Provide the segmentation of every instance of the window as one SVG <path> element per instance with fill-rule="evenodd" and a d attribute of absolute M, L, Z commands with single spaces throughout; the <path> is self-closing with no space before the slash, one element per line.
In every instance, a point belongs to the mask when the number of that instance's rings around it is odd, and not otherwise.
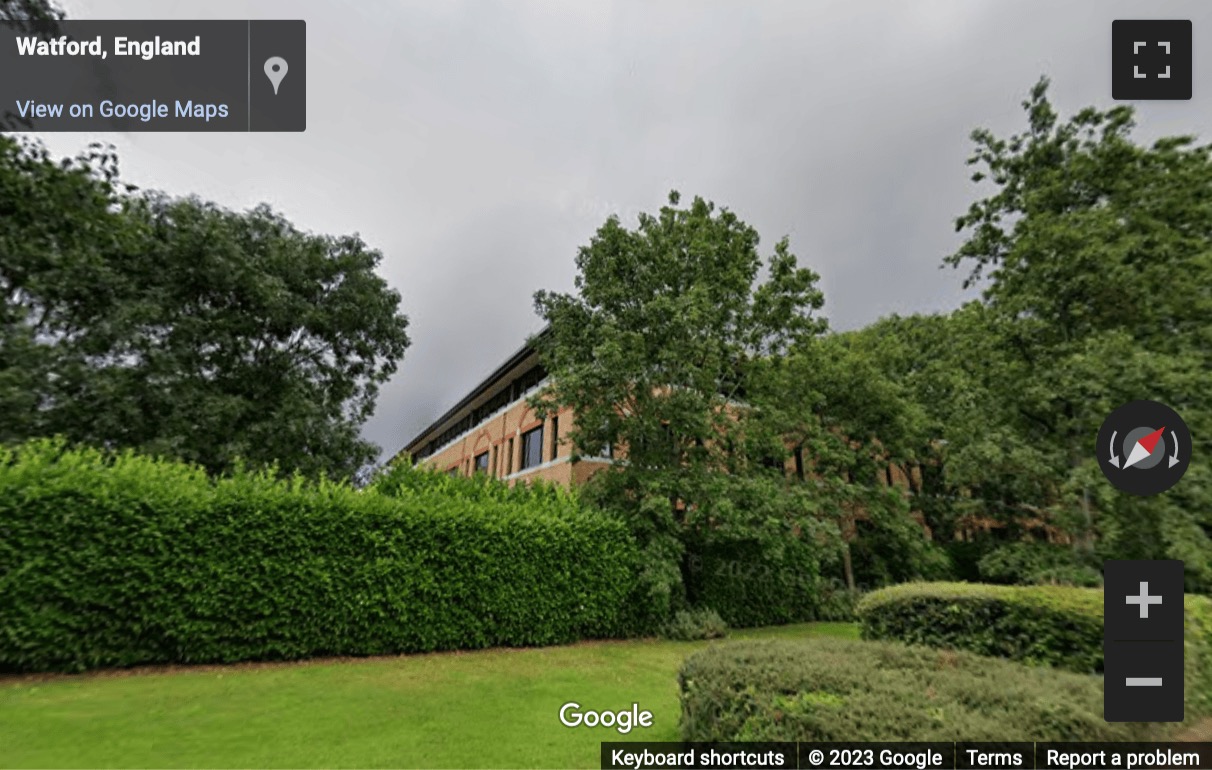
<path fill-rule="evenodd" d="M 794 451 L 795 469 L 796 475 L 801 482 L 805 479 L 803 448 L 802 446 L 797 446 Z"/>
<path fill-rule="evenodd" d="M 511 474 L 513 470 L 514 450 L 514 439 L 510 438 L 508 441 L 508 448 L 505 466 L 505 474 L 507 475 Z"/>
<path fill-rule="evenodd" d="M 542 463 L 543 426 L 540 426 L 530 430 L 522 435 L 522 452 L 519 466 L 520 470 L 536 466 Z"/>
<path fill-rule="evenodd" d="M 547 373 L 542 366 L 536 366 L 523 374 L 512 384 L 514 399 L 519 398 L 524 394 L 539 384 L 547 377 Z"/>
<path fill-rule="evenodd" d="M 489 465 L 489 453 L 486 451 L 475 457 L 474 464 L 474 470 L 478 473 L 487 473 Z"/>
<path fill-rule="evenodd" d="M 447 473 L 451 478 L 459 476 L 459 468 L 460 467 L 456 466 L 449 469 Z"/>
<path fill-rule="evenodd" d="M 559 452 L 559 420 L 558 416 L 553 416 L 551 420 L 552 435 L 550 459 L 554 461 L 557 457 Z"/>
<path fill-rule="evenodd" d="M 606 442 L 601 452 L 598 457 L 606 459 L 612 459 L 614 455 L 612 443 Z M 604 422 L 602 426 L 603 432 L 608 432 L 611 428 L 610 422 Z"/>

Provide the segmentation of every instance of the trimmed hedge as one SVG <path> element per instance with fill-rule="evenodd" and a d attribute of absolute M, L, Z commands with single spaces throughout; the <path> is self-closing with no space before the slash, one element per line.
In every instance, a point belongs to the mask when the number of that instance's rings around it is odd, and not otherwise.
<path fill-rule="evenodd" d="M 336 484 L 277 481 L 266 475 L 243 474 L 212 481 L 194 467 L 128 454 L 109 456 L 95 450 L 69 450 L 55 442 L 35 442 L 14 450 L 0 450 L 0 671 L 79 671 L 96 667 L 300 658 L 322 655 L 369 655 L 513 645 L 545 645 L 616 634 L 635 580 L 636 552 L 623 525 L 582 511 L 568 495 L 459 497 L 437 484 L 395 497 Z"/>
<path fill-rule="evenodd" d="M 1103 632 L 1101 591 L 1050 586 L 1022 587 L 959 583 L 909 583 L 873 591 L 862 598 L 856 611 L 864 639 L 893 640 L 911 644 L 958 649 L 1030 663 L 1039 663 L 1079 672 L 1101 671 Z"/>
<path fill-rule="evenodd" d="M 687 657 L 679 674 L 682 740 L 693 741 L 1161 741 L 1174 732 L 1175 725 L 1104 722 L 1102 682 L 1099 677 L 1037 668 L 967 653 L 888 643 L 823 638 L 809 641 L 755 641 L 718 644 Z"/>
<path fill-rule="evenodd" d="M 863 638 L 962 650 L 1034 664 L 1041 664 L 1078 672 L 1101 672 L 1103 668 L 1103 591 L 1096 589 L 1053 586 L 1022 587 L 959 583 L 911 583 L 878 590 L 863 597 L 856 609 Z M 1188 711 L 1195 714 L 1212 714 L 1212 599 L 1189 594 L 1185 597 L 1186 633 L 1186 694 Z"/>

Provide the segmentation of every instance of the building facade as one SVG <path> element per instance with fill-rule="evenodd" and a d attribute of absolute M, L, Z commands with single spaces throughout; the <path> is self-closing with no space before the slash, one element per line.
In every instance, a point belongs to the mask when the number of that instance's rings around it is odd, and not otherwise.
<path fill-rule="evenodd" d="M 613 461 L 613 452 L 598 458 L 580 456 L 573 462 L 571 444 L 566 438 L 575 421 L 575 414 L 566 408 L 541 420 L 526 402 L 547 383 L 547 374 L 540 362 L 537 351 L 525 344 L 449 410 L 411 440 L 396 456 L 407 455 L 416 463 L 454 475 L 467 476 L 482 473 L 511 483 L 541 479 L 566 485 L 578 485 Z M 811 462 L 796 448 L 784 464 L 785 473 L 802 479 L 811 474 Z M 913 479 L 903 469 L 892 464 L 877 481 L 909 490 Z"/>
<path fill-rule="evenodd" d="M 572 459 L 572 445 L 565 437 L 574 424 L 575 416 L 569 408 L 541 420 L 526 402 L 546 384 L 547 374 L 540 363 L 538 353 L 528 345 L 520 349 L 443 415 L 409 442 L 401 451 L 417 463 L 455 475 L 470 476 L 481 472 L 509 483 L 540 480 L 569 485 L 581 484 L 592 474 L 612 462 L 611 456 Z"/>
<path fill-rule="evenodd" d="M 574 461 L 571 442 L 566 437 L 575 424 L 575 416 L 569 408 L 541 420 L 526 402 L 547 383 L 547 375 L 534 348 L 526 344 L 402 449 L 397 457 L 408 455 L 416 463 L 454 475 L 467 476 L 483 473 L 511 484 L 541 480 L 569 486 L 578 485 L 615 461 L 613 451 L 597 458 L 580 456 Z M 921 468 L 889 464 L 878 473 L 875 482 L 900 489 L 911 497 L 919 493 L 923 481 Z M 784 462 L 784 474 L 802 481 L 813 477 L 812 461 L 800 448 L 789 447 L 790 457 Z M 998 529 L 1002 525 L 983 517 L 968 517 L 957 527 L 957 539 L 967 539 Z M 1054 528 L 1040 520 L 1034 528 L 1041 538 L 1056 542 L 1059 536 Z M 930 533 L 920 512 L 914 510 L 911 515 Z M 865 518 L 861 511 L 856 513 L 856 521 Z"/>

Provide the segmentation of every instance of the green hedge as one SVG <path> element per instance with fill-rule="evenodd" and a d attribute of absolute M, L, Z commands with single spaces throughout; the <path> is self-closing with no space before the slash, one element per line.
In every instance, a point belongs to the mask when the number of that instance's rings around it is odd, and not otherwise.
<path fill-rule="evenodd" d="M 40 442 L 0 452 L 0 671 L 82 670 L 150 663 L 193 663 L 399 653 L 509 645 L 543 645 L 616 634 L 634 579 L 636 554 L 623 525 L 581 511 L 569 496 L 459 496 L 436 484 L 392 496 L 373 490 L 359 492 L 342 485 L 278 481 L 263 475 L 242 475 L 211 481 L 198 468 L 126 454 L 111 457 L 92 450 L 66 450 L 58 443 Z"/>
<path fill-rule="evenodd" d="M 823 638 L 809 641 L 755 641 L 718 644 L 687 657 L 679 674 L 682 740 L 691 741 L 1132 741 L 1164 740 L 1175 730 L 1174 724 L 1110 723 L 1103 720 L 1103 695 L 1100 677 L 1031 667 L 967 653 L 888 643 Z"/>
<path fill-rule="evenodd" d="M 1080 672 L 1101 672 L 1103 668 L 1103 592 L 1098 589 L 1051 586 L 1024 587 L 958 583 L 911 583 L 871 592 L 859 602 L 857 613 L 864 640 L 894 640 L 910 644 L 955 649 Z M 1185 598 L 1186 618 L 1186 692 L 1189 712 L 1212 715 L 1212 599 L 1188 594 Z"/>
<path fill-rule="evenodd" d="M 783 624 L 817 619 L 820 597 L 819 548 L 803 539 L 788 535 L 785 539 L 771 542 L 717 538 L 708 542 L 692 540 L 687 592 L 694 605 L 715 610 L 731 628 L 743 628 Z"/>

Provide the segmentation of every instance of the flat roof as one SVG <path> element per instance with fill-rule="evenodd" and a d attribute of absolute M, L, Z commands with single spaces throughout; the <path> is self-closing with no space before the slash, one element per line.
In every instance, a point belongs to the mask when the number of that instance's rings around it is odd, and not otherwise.
<path fill-rule="evenodd" d="M 534 348 L 528 342 L 510 356 L 453 406 L 417 435 L 392 457 L 394 458 L 405 452 L 414 454 L 418 446 L 430 435 L 437 432 L 488 390 L 511 370 L 523 362 L 526 358 L 535 353 Z M 546 326 L 533 336 L 541 337 L 550 333 L 550 327 Z"/>

